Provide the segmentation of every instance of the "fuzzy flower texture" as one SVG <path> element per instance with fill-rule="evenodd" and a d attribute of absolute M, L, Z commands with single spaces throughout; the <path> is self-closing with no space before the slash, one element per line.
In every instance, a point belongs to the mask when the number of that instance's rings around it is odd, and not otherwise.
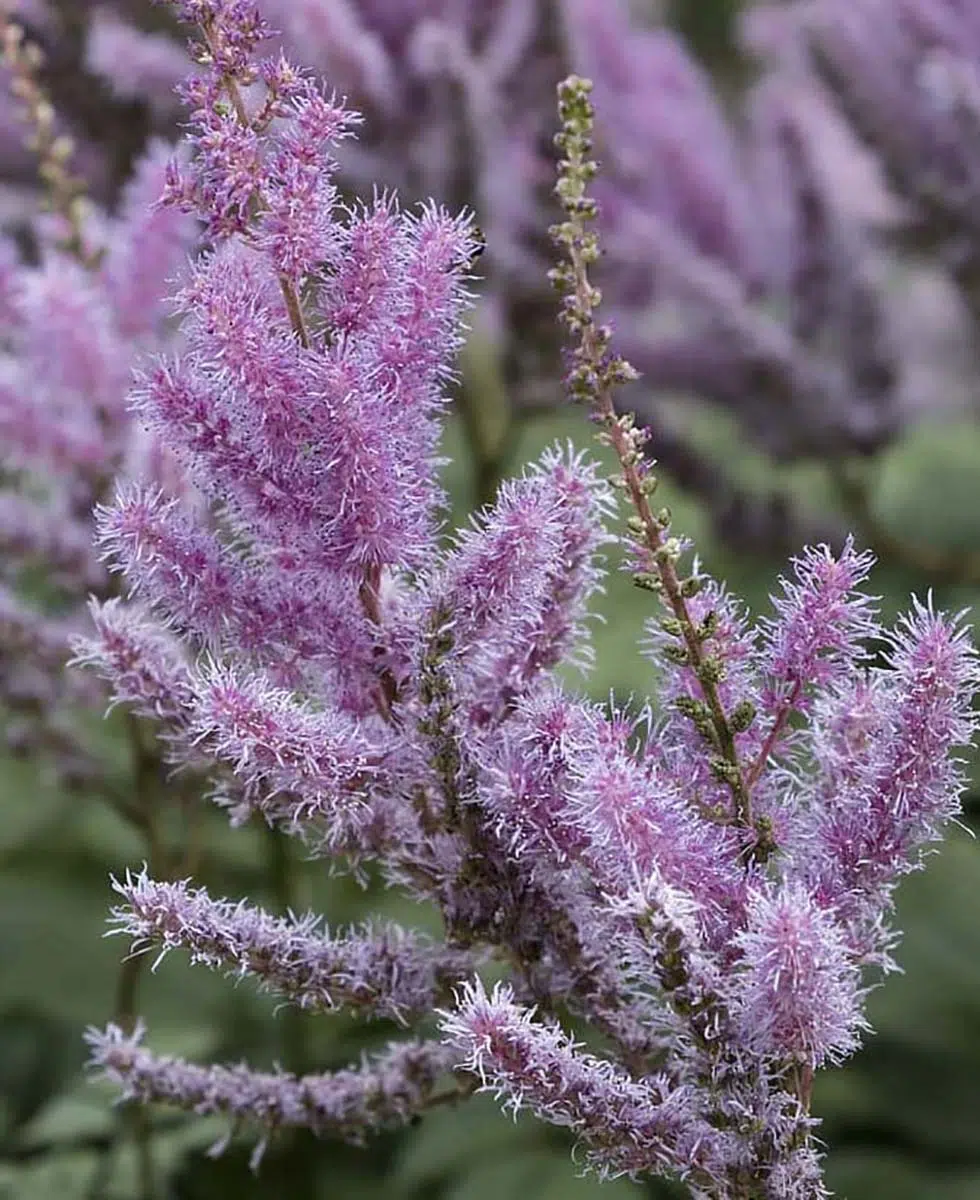
<path fill-rule="evenodd" d="M 564 85 L 559 240 L 567 259 L 555 274 L 575 348 L 569 388 L 587 399 L 622 468 L 610 486 L 583 454 L 550 450 L 449 544 L 441 537 L 440 424 L 461 338 L 476 240 L 470 223 L 431 204 L 407 213 L 383 193 L 358 206 L 340 202 L 330 150 L 353 131 L 355 116 L 280 57 L 260 57 L 265 26 L 248 0 L 183 0 L 174 7 L 199 29 L 199 72 L 184 85 L 190 154 L 169 168 L 162 204 L 199 215 L 210 241 L 177 294 L 181 352 L 148 365 L 130 401 L 144 424 L 178 459 L 185 478 L 171 493 L 129 480 L 97 515 L 101 548 L 129 595 L 93 604 L 95 632 L 79 649 L 127 707 L 155 723 L 174 765 L 211 763 L 215 798 L 239 822 L 254 816 L 303 837 L 313 851 L 356 867 L 367 864 L 442 914 L 443 941 L 387 925 L 328 932 L 311 917 L 278 917 L 145 872 L 117 881 L 116 925 L 143 951 L 178 950 L 316 1012 L 342 1008 L 403 1023 L 415 1036 L 346 1071 L 306 1078 L 161 1058 L 119 1027 L 90 1033 L 93 1062 L 132 1099 L 227 1115 L 268 1135 L 290 1125 L 352 1139 L 407 1120 L 476 1083 L 576 1134 L 586 1163 L 605 1175 L 657 1173 L 684 1180 L 695 1197 L 816 1197 L 824 1194 L 809 1105 L 813 1072 L 858 1047 L 866 987 L 890 963 L 892 890 L 956 811 L 962 773 L 951 751 L 970 739 L 977 664 L 962 624 L 919 604 L 889 632 L 862 591 L 871 560 L 853 547 L 808 549 L 796 560 L 769 619 L 753 627 L 735 599 L 698 571 L 682 577 L 683 542 L 649 503 L 656 483 L 638 452 L 641 432 L 612 411 L 610 389 L 628 375 L 593 316 L 588 93 L 581 80 Z M 634 579 L 662 609 L 642 642 L 663 689 L 643 712 L 607 710 L 565 690 L 555 668 L 589 660 L 587 615 L 618 490 L 630 500 Z M 595 1032 L 586 1051 L 560 1026 L 570 1018 Z M 506 980 L 488 991 L 477 971 L 491 957 Z"/>

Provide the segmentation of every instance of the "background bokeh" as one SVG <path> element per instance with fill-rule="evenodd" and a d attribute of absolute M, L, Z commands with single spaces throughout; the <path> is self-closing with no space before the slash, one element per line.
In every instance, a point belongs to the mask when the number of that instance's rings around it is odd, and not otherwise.
<path fill-rule="evenodd" d="M 104 936 L 112 875 L 137 866 L 148 856 L 144 838 L 83 779 L 71 779 L 41 754 L 7 752 L 0 760 L 0 1197 L 127 1200 L 272 1200 L 480 1200 L 515 1195 L 541 1200 L 681 1195 L 660 1184 L 580 1179 L 563 1135 L 527 1120 L 505 1120 L 487 1097 L 429 1116 L 422 1124 L 359 1149 L 299 1137 L 272 1143 L 257 1177 L 248 1170 L 249 1141 L 236 1138 L 221 1157 L 207 1155 L 223 1126 L 162 1112 L 150 1115 L 152 1162 L 137 1152 L 136 1117 L 83 1075 L 83 1029 L 116 1011 L 124 943 Z M 871 250 L 885 309 L 914 342 L 912 361 L 903 360 L 904 418 L 873 446 L 774 454 L 748 421 L 688 389 L 640 387 L 636 402 L 684 451 L 665 458 L 662 494 L 708 568 L 761 613 L 796 532 L 855 530 L 882 554 L 874 583 L 886 615 L 902 610 L 910 593 L 933 591 L 936 605 L 955 610 L 980 603 L 980 377 L 975 372 L 976 332 L 957 293 L 955 272 L 932 243 L 911 253 L 874 234 L 870 222 L 860 228 Z M 976 916 L 980 885 L 980 775 L 958 829 L 899 893 L 902 973 L 870 997 L 873 1036 L 855 1060 L 818 1080 L 814 1108 L 823 1117 L 829 1186 L 852 1200 L 980 1200 L 980 927 Z M 536 348 L 535 369 L 556 371 L 553 346 L 511 346 L 507 339 L 535 340 L 543 298 L 514 294 L 523 269 L 494 259 L 491 240 L 486 307 L 464 359 L 458 411 L 445 435 L 453 524 L 490 496 L 496 478 L 515 472 L 554 439 L 593 443 L 584 415 L 559 408 L 557 383 L 519 404 L 511 383 Z M 349 1063 L 392 1031 L 336 1017 L 311 1019 L 172 957 L 141 979 L 138 1006 L 153 1029 L 154 1049 L 196 1058 L 321 1070 Z M 213 894 L 252 898 L 274 911 L 316 909 L 337 927 L 372 913 L 430 926 L 434 918 L 372 883 L 332 875 L 282 836 L 256 826 L 231 831 L 221 813 L 204 807 L 195 819 L 196 876 Z M 51 90 L 83 143 L 79 169 L 92 171 L 92 194 L 110 205 L 147 132 L 171 128 L 175 114 L 95 79 L 85 58 L 92 4 L 27 5 L 30 28 L 50 51 Z M 736 0 L 675 0 L 664 8 L 634 4 L 637 20 L 671 22 L 714 74 L 722 107 L 734 110 L 759 69 L 745 57 Z M 655 682 L 635 646 L 650 600 L 613 569 L 595 629 L 596 668 L 576 684 L 596 698 L 647 696 Z M 123 792 L 133 770 L 124 717 L 118 711 L 105 722 L 81 715 L 84 738 Z M 30 253 L 24 229 L 38 198 L 11 136 L 0 216 Z M 869 196 L 848 194 L 867 180 L 857 140 L 839 144 L 828 131 L 827 161 L 842 168 L 826 185 L 838 204 L 867 212 Z M 113 10 L 154 30 L 167 30 L 158 11 L 130 2 Z M 24 578 L 19 588 L 41 604 L 44 580 Z M 381 131 L 370 166 L 383 165 L 387 146 Z M 90 83 L 85 105 L 76 101 L 79 78 Z M 529 334 L 514 322 L 527 310 Z"/>

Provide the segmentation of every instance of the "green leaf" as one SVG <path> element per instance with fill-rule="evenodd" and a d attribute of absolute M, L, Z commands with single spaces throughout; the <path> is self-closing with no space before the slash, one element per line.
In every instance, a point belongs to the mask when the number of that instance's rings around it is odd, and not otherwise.
<path fill-rule="evenodd" d="M 867 1039 L 865 1048 L 843 1070 L 820 1073 L 814 1091 L 814 1111 L 826 1121 L 822 1133 L 832 1148 L 841 1137 L 871 1141 L 884 1137 L 924 1156 L 943 1155 L 960 1162 L 977 1156 L 976 1122 L 977 1084 L 980 1070 L 980 926 L 964 897 L 980 895 L 980 857 L 976 843 L 960 832 L 953 833 L 938 855 L 929 857 L 927 869 L 906 880 L 899 891 L 896 924 L 906 932 L 896 955 L 904 970 L 870 995 L 869 1016 L 876 1033 Z"/>
<path fill-rule="evenodd" d="M 914 543 L 923 542 L 952 550 L 960 549 L 976 553 L 980 543 L 980 506 L 977 502 L 976 484 L 980 459 L 980 425 L 974 421 L 954 424 L 927 423 L 912 429 L 884 455 L 874 506 L 888 528 Z"/>
<path fill-rule="evenodd" d="M 503 1116 L 498 1107 L 489 1097 L 479 1096 L 467 1101 L 458 1108 L 430 1113 L 404 1140 L 392 1170 L 401 1193 L 429 1195 L 435 1187 L 463 1173 L 476 1163 L 509 1157 L 541 1141 L 543 1128 L 529 1119 L 513 1121 Z"/>
<path fill-rule="evenodd" d="M 84 1059 L 84 1051 L 77 1026 L 16 1003 L 0 1014 L 0 1097 L 3 1103 L 7 1137 L 13 1135 L 32 1119 L 78 1072 Z"/>
<path fill-rule="evenodd" d="M 38 777 L 37 763 L 14 760 L 6 756 L 0 756 L 0 858 L 4 858 L 13 850 L 40 836 L 56 819 L 65 802 L 63 795 L 55 788 L 47 786 Z"/>
<path fill-rule="evenodd" d="M 445 1200 L 496 1200 L 500 1197 L 525 1197 L 535 1200 L 638 1200 L 646 1194 L 641 1186 L 622 1179 L 604 1182 L 593 1176 L 582 1176 L 568 1155 L 567 1149 L 557 1147 L 528 1149 L 515 1154 L 482 1161 L 445 1194 Z"/>
<path fill-rule="evenodd" d="M 539 1197 L 544 1189 L 554 1180 L 555 1154 L 542 1149 L 502 1155 L 494 1159 L 485 1159 L 464 1175 L 462 1179 L 445 1193 L 445 1200 L 498 1200 L 502 1197 Z"/>
<path fill-rule="evenodd" d="M 99 1157 L 95 1152 L 86 1151 L 39 1159 L 18 1167 L 0 1166 L 0 1200 L 51 1200 L 56 1197 L 60 1200 L 85 1200 L 87 1189 L 98 1165 Z M 105 1195 L 101 1200 L 122 1200 L 122 1197 Z"/>
<path fill-rule="evenodd" d="M 831 1156 L 828 1162 L 827 1183 L 839 1200 L 960 1200 L 975 1200 L 980 1194 L 980 1171 L 968 1169 L 944 1171 L 919 1165 L 914 1160 L 893 1151 L 882 1150 L 877 1152 L 856 1150 Z"/>
<path fill-rule="evenodd" d="M 22 1130 L 17 1145 L 28 1148 L 72 1143 L 82 1139 L 110 1134 L 116 1125 L 117 1116 L 101 1091 L 85 1080 L 78 1087 L 54 1099 Z"/>

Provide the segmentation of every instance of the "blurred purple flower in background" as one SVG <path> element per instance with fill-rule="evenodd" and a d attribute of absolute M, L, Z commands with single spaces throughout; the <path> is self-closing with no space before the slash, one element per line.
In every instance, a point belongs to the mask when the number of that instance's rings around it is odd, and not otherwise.
<path fill-rule="evenodd" d="M 118 471 L 144 473 L 179 486 L 167 451 L 133 421 L 126 404 L 136 358 L 172 339 L 164 296 L 196 240 L 197 223 L 180 213 L 152 207 L 163 186 L 172 149 L 152 143 L 128 186 L 117 214 L 110 219 L 90 210 L 83 222 L 83 238 L 99 265 L 87 267 L 65 248 L 63 219 L 53 214 L 36 225 L 39 262 L 25 265 L 8 242 L 2 280 L 4 325 L 0 394 L 0 544 L 3 560 L 0 633 L 0 696 L 13 717 L 5 732 L 9 746 L 21 754 L 53 751 L 52 761 L 68 780 L 97 782 L 99 769 L 71 717 L 71 706 L 82 700 L 101 706 L 105 699 L 78 675 L 63 675 L 72 637 L 87 626 L 86 599 L 93 590 L 107 598 L 113 588 L 93 545 L 92 506 L 104 496 Z M 20 590 L 32 578 L 48 589 L 46 603 L 29 603 Z"/>

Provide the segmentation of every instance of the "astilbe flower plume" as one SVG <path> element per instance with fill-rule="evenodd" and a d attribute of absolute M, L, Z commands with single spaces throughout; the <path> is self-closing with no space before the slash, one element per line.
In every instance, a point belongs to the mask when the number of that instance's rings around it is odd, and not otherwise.
<path fill-rule="evenodd" d="M 483 503 L 506 470 L 517 422 L 555 399 L 549 381 L 557 346 L 544 275 L 542 227 L 550 218 L 548 137 L 552 88 L 568 69 L 593 77 L 600 101 L 601 189 L 605 266 L 601 280 L 624 349 L 645 374 L 645 387 L 622 396 L 652 428 L 663 470 L 708 506 L 719 534 L 742 551 L 787 554 L 805 540 L 843 542 L 847 525 L 835 513 L 814 511 L 775 485 L 762 494 L 725 469 L 684 422 L 671 419 L 677 393 L 735 420 L 741 435 L 774 459 L 818 456 L 834 469 L 842 456 L 877 455 L 928 412 L 949 415 L 969 404 L 968 328 L 951 295 L 938 323 L 907 318 L 887 282 L 897 268 L 922 280 L 922 248 L 977 315 L 976 24 L 968 6 L 939 0 L 901 0 L 894 12 L 882 1 L 745 5 L 742 50 L 754 60 L 753 83 L 720 96 L 689 45 L 623 0 L 432 0 L 264 0 L 262 12 L 281 29 L 277 42 L 295 61 L 324 73 L 370 117 L 362 137 L 338 149 L 343 186 L 366 193 L 376 184 L 413 197 L 432 195 L 476 207 L 488 236 L 480 310 L 464 374 L 495 402 L 473 412 L 474 385 L 457 394 Z M 173 124 L 173 83 L 181 73 L 178 43 L 128 27 L 132 5 L 77 2 L 88 18 L 87 68 L 107 80 L 110 90 Z M 851 522 L 889 558 L 913 562 L 934 578 L 974 578 L 976 561 L 910 545 L 879 526 L 857 463 L 835 476 Z M 895 205 L 853 132 L 873 150 L 901 203 Z M 936 338 L 958 354 L 936 359 Z"/>
<path fill-rule="evenodd" d="M 900 357 L 872 271 L 871 247 L 865 233 L 829 187 L 801 109 L 798 81 L 789 71 L 774 69 L 764 74 L 743 98 L 741 129 L 729 119 L 706 72 L 672 31 L 632 28 L 625 0 L 568 0 L 564 6 L 573 67 L 594 81 L 598 111 L 597 132 L 607 169 L 596 187 L 607 259 L 602 280 L 628 355 L 642 371 L 647 385 L 693 395 L 731 414 L 753 441 L 775 457 L 871 451 L 890 440 L 903 419 L 899 394 Z M 690 450 L 678 463 L 683 478 L 698 483 Z M 709 479 L 701 489 L 713 496 Z"/>
<path fill-rule="evenodd" d="M 214 241 L 176 297 L 185 340 L 180 351 L 149 364 L 130 400 L 198 489 L 125 483 L 99 516 L 101 546 L 135 599 L 95 607 L 96 630 L 82 651 L 142 715 L 156 714 L 174 765 L 214 763 L 216 797 L 238 821 L 256 812 L 336 861 L 366 866 L 440 911 L 446 944 L 381 924 L 329 934 L 311 917 L 280 917 L 142 872 L 119 882 L 113 929 L 132 936 L 135 952 L 180 950 L 306 1007 L 396 1016 L 418 1034 L 357 1069 L 301 1078 L 155 1057 L 141 1028 L 91 1031 L 92 1061 L 132 1099 L 233 1116 L 270 1132 L 295 1124 L 357 1140 L 479 1084 L 575 1133 L 599 1172 L 677 1176 L 700 1198 L 823 1196 L 809 1097 L 814 1070 L 858 1047 L 871 971 L 886 964 L 892 888 L 954 812 L 962 777 L 950 750 L 970 738 L 977 663 L 961 623 L 921 606 L 889 635 L 860 591 L 871 561 L 848 545 L 838 557 L 824 546 L 800 555 L 768 622 L 754 629 L 739 603 L 700 571 L 682 572 L 686 544 L 651 502 L 657 482 L 639 449 L 646 433 L 613 409 L 613 391 L 634 374 L 613 352 L 588 273 L 596 258 L 588 86 L 574 77 L 561 88 L 559 265 L 553 273 L 572 340 L 567 387 L 588 405 L 619 465 L 611 488 L 583 455 L 556 447 L 450 541 L 441 540 L 438 428 L 463 331 L 473 239 L 469 223 L 430 204 L 407 213 L 385 194 L 362 206 L 338 202 L 331 147 L 354 128 L 354 116 L 280 56 L 260 57 L 265 25 L 247 0 L 182 0 L 177 12 L 198 24 L 202 72 L 185 84 L 192 158 L 169 169 L 163 200 L 201 215 Z M 635 580 L 662 609 L 645 644 L 665 687 L 642 711 L 607 709 L 579 698 L 557 679 L 559 665 L 587 662 L 588 615 L 616 490 L 630 502 L 628 556 Z M 577 1045 L 561 1025 L 569 1016 L 602 1035 L 603 1053 Z M 489 993 L 477 971 L 489 955 L 507 978 Z"/>
<path fill-rule="evenodd" d="M 92 544 L 92 505 L 107 494 L 117 471 L 138 471 L 163 480 L 171 469 L 168 452 L 132 420 L 125 402 L 137 358 L 174 337 L 164 299 L 196 239 L 197 225 L 188 215 L 148 207 L 159 193 L 173 148 L 153 142 L 128 186 L 117 214 L 110 218 L 88 206 L 76 231 L 84 244 L 74 245 L 60 213 L 35 222 L 38 262 L 24 262 L 12 239 L 3 241 L 3 330 L 0 351 L 0 559 L 0 702 L 8 716 L 7 743 L 18 752 L 45 750 L 64 780 L 90 783 L 99 777 L 99 764 L 80 740 L 70 712 L 79 701 L 103 706 L 104 693 L 94 678 L 62 674 L 74 637 L 87 627 L 86 597 L 93 592 L 108 601 L 114 588 Z"/>

